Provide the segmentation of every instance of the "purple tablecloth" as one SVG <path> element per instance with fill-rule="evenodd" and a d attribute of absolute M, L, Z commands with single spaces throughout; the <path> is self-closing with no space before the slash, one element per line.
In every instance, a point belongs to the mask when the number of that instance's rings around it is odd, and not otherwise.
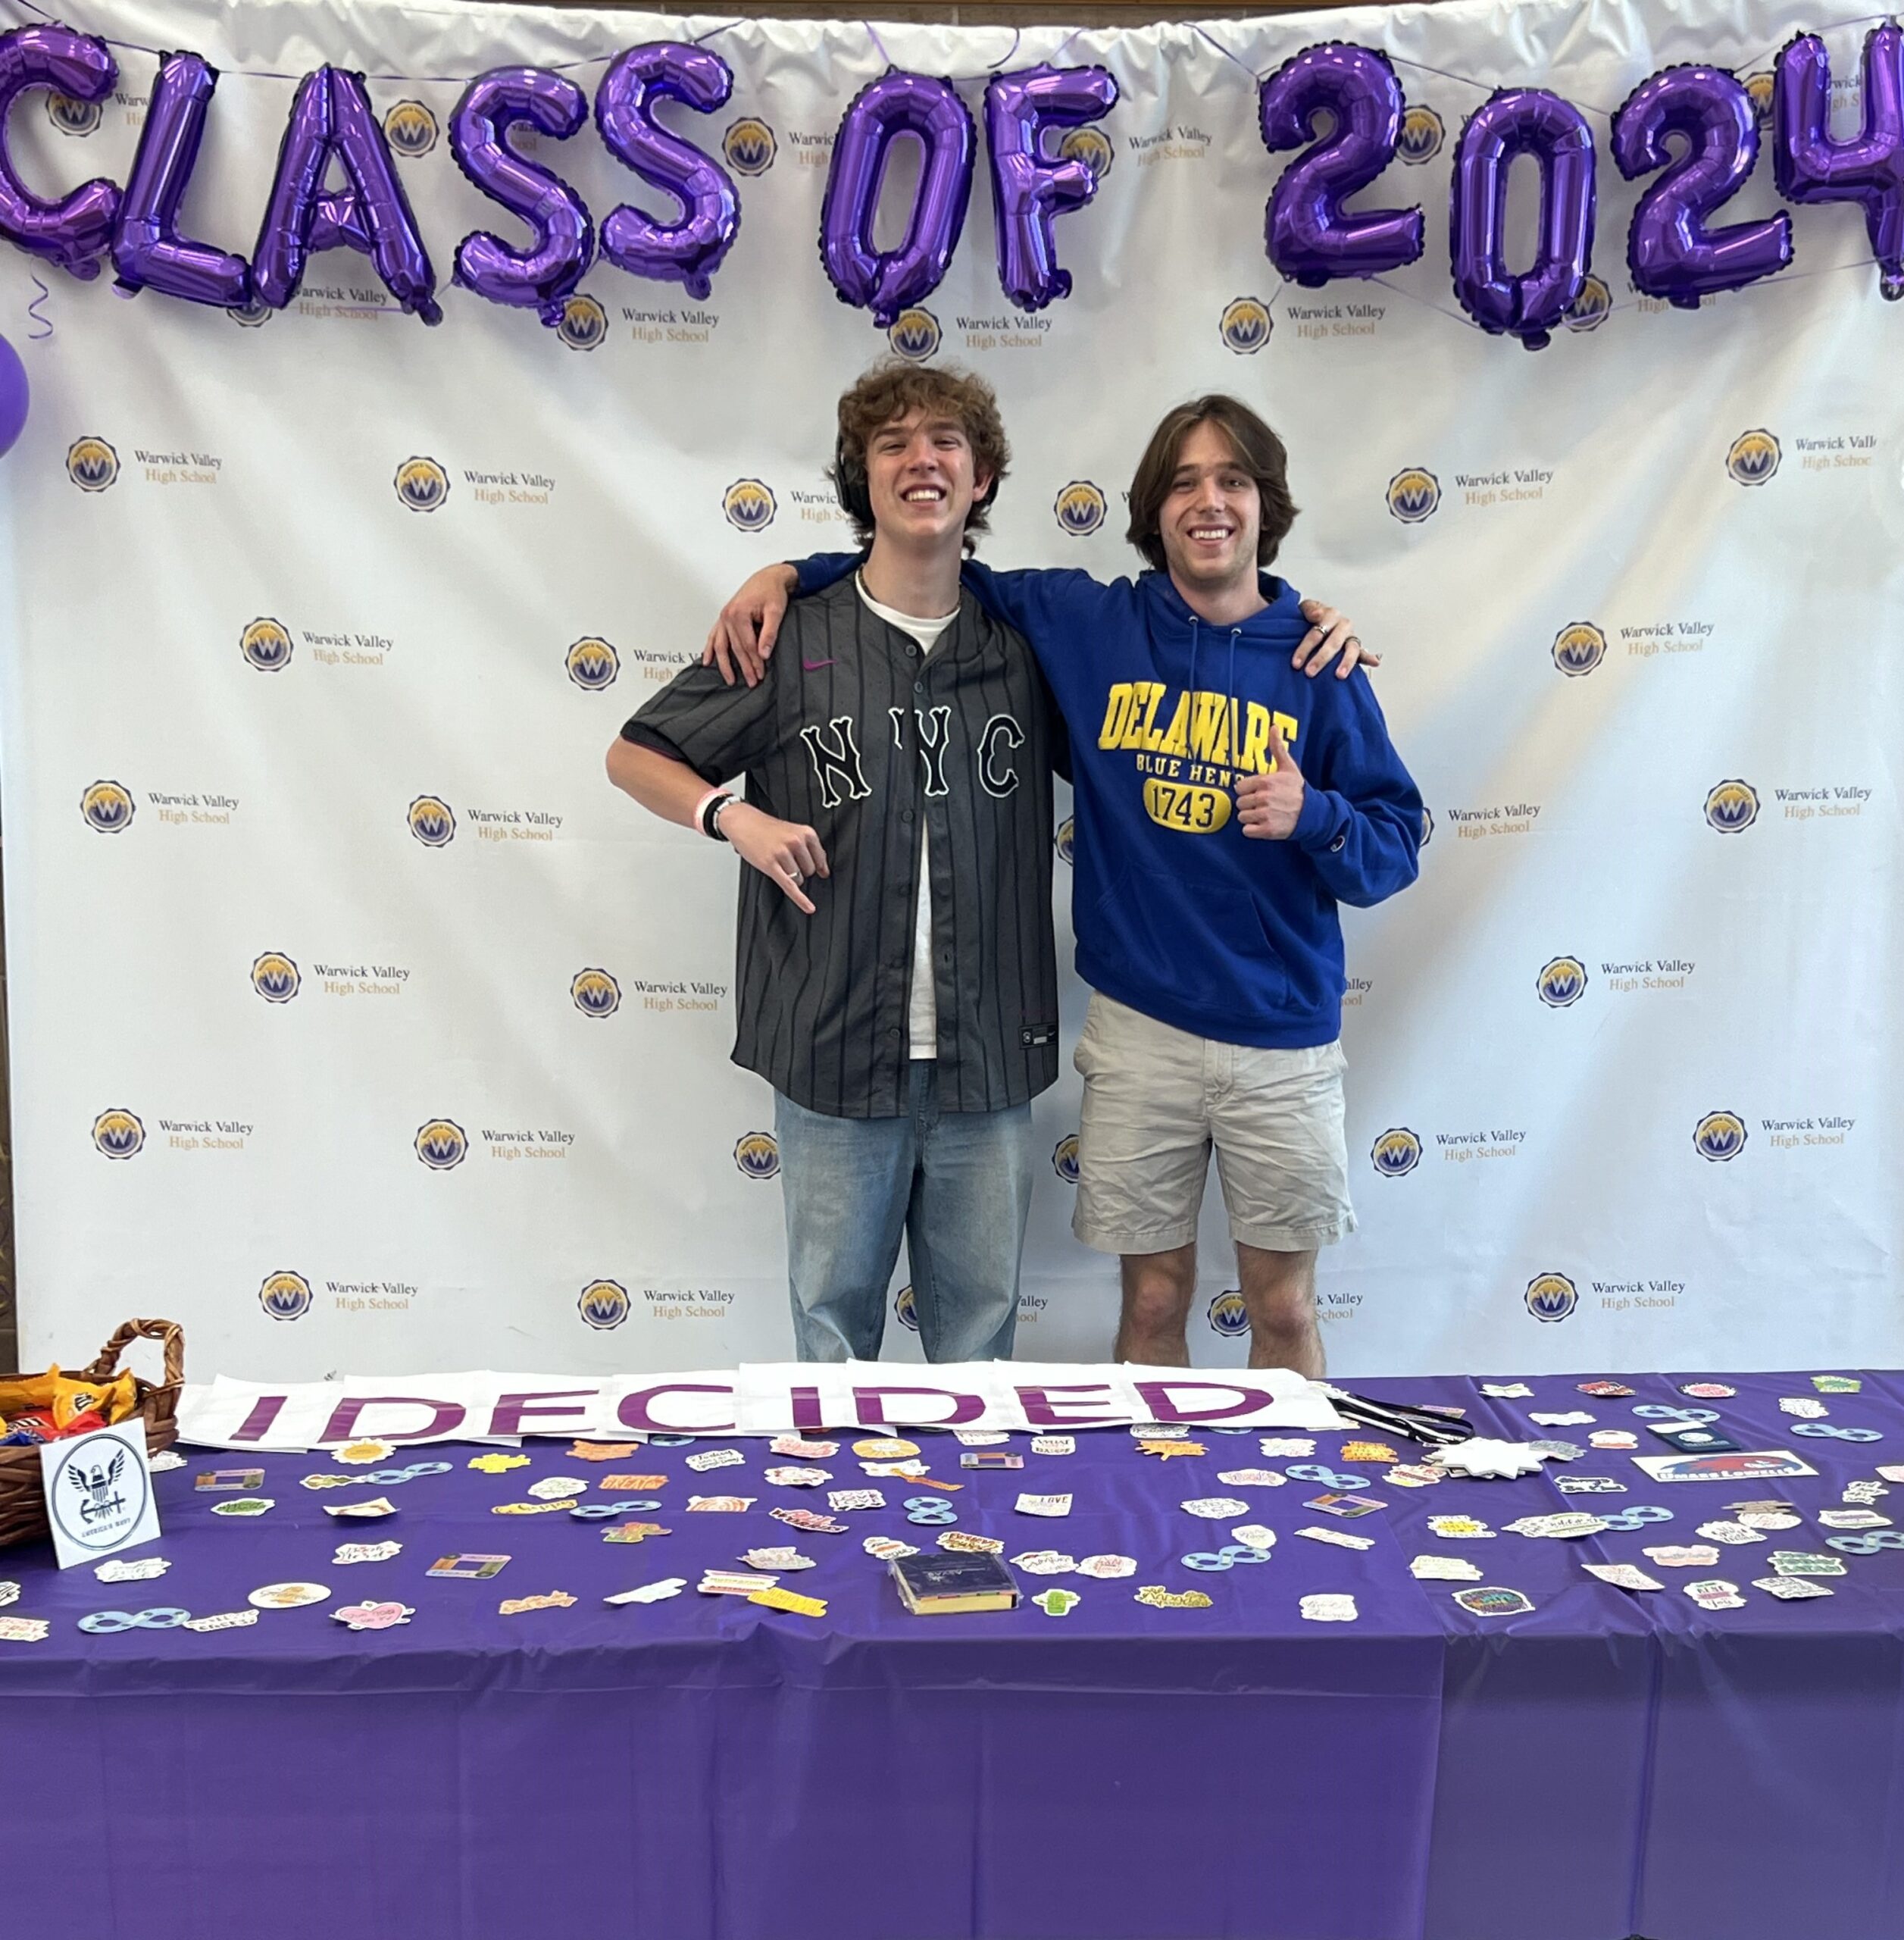
<path fill-rule="evenodd" d="M 591 1485 L 605 1467 L 533 1442 L 530 1466 L 505 1475 L 472 1472 L 462 1445 L 407 1450 L 395 1463 L 446 1460 L 452 1471 L 380 1490 L 305 1491 L 326 1457 L 193 1453 L 186 1470 L 159 1477 L 166 1575 L 148 1583 L 103 1585 L 39 1546 L 0 1557 L 23 1586 L 10 1614 L 50 1619 L 41 1644 L 0 1642 L 0 1727 L 12 1768 L 0 1862 L 26 1929 L 142 1940 L 474 1940 L 574 1930 L 593 1940 L 1850 1940 L 1904 1931 L 1904 1858 L 1892 1836 L 1904 1770 L 1904 1550 L 1846 1557 L 1849 1572 L 1817 1602 L 1781 1603 L 1746 1588 L 1746 1607 L 1709 1613 L 1680 1589 L 1689 1573 L 1743 1585 L 1766 1572 L 1771 1547 L 1818 1549 L 1844 1482 L 1904 1456 L 1904 1379 L 1865 1373 L 1862 1393 L 1824 1397 L 1831 1424 L 1884 1431 L 1875 1444 L 1794 1437 L 1780 1395 L 1813 1397 L 1804 1376 L 1630 1377 L 1633 1400 L 1596 1400 L 1568 1377 L 1530 1379 L 1533 1398 L 1499 1401 L 1452 1379 L 1368 1384 L 1392 1400 L 1454 1403 L 1484 1432 L 1585 1443 L 1592 1427 L 1529 1427 L 1525 1411 L 1580 1409 L 1667 1453 L 1632 1414 L 1636 1403 L 1716 1407 L 1746 1448 L 1798 1452 L 1817 1478 L 1734 1485 L 1649 1482 L 1624 1455 L 1600 1453 L 1516 1483 L 1452 1482 L 1406 1493 L 1380 1483 L 1380 1464 L 1361 1467 L 1388 1508 L 1353 1522 L 1303 1507 L 1318 1485 L 1231 1488 L 1220 1470 L 1290 1465 L 1259 1454 L 1256 1436 L 1201 1432 L 1208 1454 L 1162 1462 L 1119 1431 L 1080 1434 L 1070 1457 L 1026 1455 L 1022 1472 L 961 1473 L 949 1438 L 924 1438 L 933 1473 L 964 1484 L 958 1527 L 1005 1538 L 1008 1547 L 1135 1557 L 1136 1575 L 1024 1579 L 1083 1599 L 1053 1619 L 1028 1605 L 1005 1615 L 914 1619 L 860 1540 L 874 1533 L 931 1544 L 897 1507 L 910 1485 L 880 1487 L 893 1507 L 843 1516 L 845 1535 L 796 1532 L 767 1514 L 775 1504 L 824 1509 L 824 1494 L 765 1483 L 758 1442 L 646 1449 L 606 1469 L 663 1472 L 671 1532 L 635 1546 L 602 1540 L 614 1523 L 495 1515 L 534 1479 L 573 1475 Z M 1635 1595 L 1598 1583 L 1582 1560 L 1635 1560 L 1746 1497 L 1784 1496 L 1806 1525 L 1722 1552 L 1718 1570 L 1659 1572 L 1668 1587 Z M 83 1634 L 75 1619 L 91 1610 L 244 1608 L 252 1589 L 312 1580 L 332 1591 L 325 1604 L 265 1612 L 252 1629 Z M 696 1594 L 702 1568 L 792 1543 L 820 1566 L 782 1579 L 827 1599 L 818 1620 Z M 1440 1541 L 1430 1515 L 1472 1513 L 1495 1528 L 1519 1516 L 1658 1503 L 1673 1520 L 1580 1541 Z M 1408 1559 L 1422 1552 L 1479 1562 L 1488 1583 L 1524 1591 L 1532 1613 L 1485 1619 L 1456 1605 L 1449 1584 L 1416 1582 Z M 262 1465 L 276 1508 L 258 1520 L 214 1516 L 196 1472 Z M 1182 1566 L 1255 1520 L 1279 1532 L 1273 1561 L 1211 1573 Z M 331 1620 L 331 1608 L 369 1598 L 414 1605 L 412 1622 L 361 1635 Z M 430 1580 L 430 1563 L 455 1550 L 509 1553 L 491 1582 Z M 333 1521 L 323 1505 L 386 1492 L 399 1513 L 375 1522 Z M 669 1602 L 610 1607 L 602 1598 L 666 1575 L 689 1592 Z M 1331 1591 L 1355 1597 L 1353 1623 L 1308 1622 L 1302 1596 Z M 1132 1593 L 1149 1582 L 1213 1599 L 1209 1610 L 1151 1610 Z M 1015 1513 L 1019 1491 L 1069 1491 L 1075 1507 L 1063 1520 Z M 1561 1495 L 1555 1473 L 1618 1477 L 1624 1495 Z M 684 1459 L 713 1445 L 744 1450 L 745 1466 L 690 1473 Z M 395 1540 L 396 1558 L 336 1566 L 340 1543 Z M 574 1607 L 502 1616 L 503 1599 L 560 1590 Z M 1184 1499 L 1234 1494 L 1248 1516 L 1196 1519 Z M 742 1514 L 683 1513 L 690 1494 L 758 1498 Z M 1374 1537 L 1353 1553 L 1297 1537 L 1306 1524 Z M 1688 1401 L 1680 1378 L 1730 1379 L 1737 1400 Z M 847 1447 L 824 1466 L 833 1487 L 865 1484 Z M 1315 1460 L 1340 1468 L 1340 1435 L 1318 1437 Z"/>

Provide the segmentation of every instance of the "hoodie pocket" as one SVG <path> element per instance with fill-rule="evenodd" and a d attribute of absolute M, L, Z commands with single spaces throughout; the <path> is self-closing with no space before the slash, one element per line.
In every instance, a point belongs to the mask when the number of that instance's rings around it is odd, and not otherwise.
<path fill-rule="evenodd" d="M 1216 1018 L 1227 1016 L 1258 1019 L 1287 1010 L 1290 996 L 1288 966 L 1270 941 L 1253 898 L 1210 881 L 1132 866 L 1099 899 L 1097 924 L 1105 955 L 1121 964 L 1132 990 L 1148 990 Z"/>

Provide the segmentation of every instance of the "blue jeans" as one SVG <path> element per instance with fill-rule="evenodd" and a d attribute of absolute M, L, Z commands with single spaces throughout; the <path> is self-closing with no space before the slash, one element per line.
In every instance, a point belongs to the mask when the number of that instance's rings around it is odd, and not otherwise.
<path fill-rule="evenodd" d="M 940 1363 L 1010 1358 L 1015 1335 L 1021 1256 L 1034 1177 L 1030 1106 L 982 1112 L 942 1112 L 938 1105 L 936 1062 L 923 1059 L 911 1062 L 908 1109 L 896 1118 L 851 1119 L 814 1113 L 777 1091 L 775 1122 L 787 1228 L 789 1288 L 798 1357 L 808 1362 L 878 1358 L 888 1291 L 902 1232 L 907 1241 L 916 1317 L 927 1360 Z"/>

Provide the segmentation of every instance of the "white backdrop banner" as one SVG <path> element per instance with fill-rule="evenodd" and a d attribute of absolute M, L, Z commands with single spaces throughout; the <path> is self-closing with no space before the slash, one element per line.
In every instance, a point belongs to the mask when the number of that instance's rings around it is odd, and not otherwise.
<path fill-rule="evenodd" d="M 130 1313 L 183 1320 L 195 1372 L 276 1381 L 489 1363 L 649 1372 L 783 1359 L 790 1351 L 770 1094 L 732 1065 L 733 858 L 645 815 L 606 784 L 602 756 L 621 721 L 698 650 L 716 601 L 759 564 L 848 540 L 823 477 L 836 393 L 885 352 L 975 367 L 997 386 L 1016 451 L 986 558 L 1130 571 L 1119 496 L 1158 414 L 1202 390 L 1238 393 L 1284 433 L 1302 512 L 1281 565 L 1298 587 L 1344 605 L 1386 659 L 1375 683 L 1432 815 L 1419 884 L 1378 911 L 1347 913 L 1349 1141 L 1359 1231 L 1324 1258 L 1321 1305 L 1337 1373 L 1897 1362 L 1899 1194 L 1883 1137 L 1899 1101 L 1896 616 L 1904 592 L 1904 307 L 1884 302 L 1856 204 L 1796 208 L 1792 268 L 1690 312 L 1638 296 L 1622 258 L 1636 196 L 1608 155 L 1609 116 L 1648 74 L 1693 61 L 1765 79 L 1791 33 L 1824 34 L 1840 133 L 1857 125 L 1862 16 L 1770 0 L 1456 3 L 1121 32 L 698 20 L 482 5 L 80 0 L 70 23 L 115 44 L 117 88 L 96 105 L 27 95 L 11 117 L 14 158 L 43 195 L 130 167 L 160 48 L 195 48 L 221 72 L 185 211 L 189 234 L 249 249 L 299 77 L 326 61 L 365 73 L 439 281 L 440 327 L 402 314 L 363 255 L 320 253 L 288 308 L 227 312 L 147 292 L 130 301 L 11 250 L 0 263 L 0 314 L 34 387 L 29 429 L 1 471 L 8 938 L 23 1355 L 75 1362 Z M 458 172 L 442 131 L 467 78 L 510 62 L 560 67 L 591 92 L 617 52 L 662 38 L 718 48 L 736 77 L 724 109 L 667 115 L 730 171 L 743 219 L 706 301 L 599 262 L 555 329 L 449 285 L 459 237 L 518 227 Z M 1096 200 L 1057 224 L 1072 294 L 1029 316 L 1001 296 L 983 171 L 948 277 L 889 334 L 834 298 L 815 249 L 833 141 L 847 103 L 888 65 L 951 78 L 976 108 L 990 72 L 1046 61 L 1108 67 L 1121 98 L 1078 152 L 1099 174 Z M 1451 297 L 1446 201 L 1457 133 L 1497 85 L 1548 87 L 1585 113 L 1597 151 L 1596 274 L 1546 349 L 1483 333 Z M 1283 285 L 1264 253 L 1264 203 L 1283 166 L 1257 132 L 1256 79 L 1325 36 L 1386 49 L 1412 105 L 1399 156 L 1361 202 L 1427 210 L 1424 258 L 1376 281 Z M 1018 1338 L 1027 1360 L 1102 1360 L 1116 1313 L 1115 1267 L 1070 1238 L 1078 1092 L 1069 1063 L 1036 1112 L 1049 1166 L 1033 1212 Z M 1246 1327 L 1214 1193 L 1192 1336 L 1199 1362 L 1239 1363 Z M 619 202 L 668 211 L 585 127 L 532 142 L 602 216 Z M 1778 208 L 1769 147 L 1721 221 Z M 1530 255 L 1532 171 L 1512 191 L 1512 261 Z M 917 1359 L 901 1259 L 886 1353 Z"/>

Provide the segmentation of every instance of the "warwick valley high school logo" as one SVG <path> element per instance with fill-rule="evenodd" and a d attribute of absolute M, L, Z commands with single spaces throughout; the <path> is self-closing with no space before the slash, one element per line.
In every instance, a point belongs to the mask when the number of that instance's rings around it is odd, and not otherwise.
<path fill-rule="evenodd" d="M 755 1131 L 743 1134 L 736 1143 L 733 1155 L 737 1168 L 746 1178 L 764 1181 L 777 1176 L 780 1168 L 780 1156 L 777 1140 L 770 1134 Z"/>
<path fill-rule="evenodd" d="M 775 496 L 769 487 L 757 479 L 742 478 L 729 487 L 723 497 L 723 511 L 730 524 L 743 531 L 755 532 L 764 530 L 772 523 L 777 508 Z"/>
<path fill-rule="evenodd" d="M 1080 1177 L 1079 1137 L 1072 1132 L 1059 1141 L 1054 1150 L 1052 1159 L 1055 1172 L 1065 1183 L 1074 1186 L 1078 1184 Z"/>
<path fill-rule="evenodd" d="M 383 131 L 391 148 L 400 157 L 413 160 L 430 153 L 436 146 L 439 131 L 436 117 L 427 105 L 408 99 L 394 105 L 384 118 Z"/>
<path fill-rule="evenodd" d="M 1371 1155 L 1372 1165 L 1378 1174 L 1388 1178 L 1402 1178 L 1415 1169 L 1421 1159 L 1423 1148 L 1419 1137 L 1407 1128 L 1394 1128 L 1383 1132 L 1374 1141 Z"/>
<path fill-rule="evenodd" d="M 1116 156 L 1111 143 L 1099 129 L 1089 126 L 1074 128 L 1067 132 L 1057 146 L 1059 161 L 1082 161 L 1099 183 L 1110 174 Z"/>
<path fill-rule="evenodd" d="M 1227 348 L 1240 355 L 1253 354 L 1269 343 L 1273 330 L 1273 321 L 1267 306 L 1253 297 L 1240 297 L 1228 303 L 1221 314 L 1219 324 L 1221 338 Z"/>
<path fill-rule="evenodd" d="M 612 644 L 599 637 L 589 637 L 577 641 L 567 650 L 564 660 L 570 679 L 577 685 L 590 692 L 601 691 L 612 685 L 619 674 L 619 656 Z"/>
<path fill-rule="evenodd" d="M 1388 506 L 1392 515 L 1403 523 L 1415 524 L 1424 521 L 1433 515 L 1440 503 L 1440 491 L 1437 479 L 1433 474 L 1419 468 L 1410 468 L 1396 474 L 1391 480 L 1386 492 Z"/>
<path fill-rule="evenodd" d="M 571 998 L 577 1009 L 587 1016 L 600 1018 L 612 1015 L 619 1006 L 621 994 L 617 981 L 605 970 L 589 968 L 578 972 L 571 981 Z"/>
<path fill-rule="evenodd" d="M 1739 1115 L 1728 1111 L 1716 1111 L 1703 1116 L 1695 1128 L 1693 1137 L 1696 1149 L 1701 1156 L 1712 1162 L 1727 1162 L 1740 1155 L 1748 1141 L 1746 1125 Z"/>
<path fill-rule="evenodd" d="M 127 789 L 112 780 L 100 780 L 90 785 L 83 793 L 80 806 L 84 821 L 96 832 L 114 835 L 130 826 L 136 811 L 133 797 Z"/>
<path fill-rule="evenodd" d="M 1612 294 L 1608 285 L 1598 277 L 1590 274 L 1584 278 L 1580 292 L 1565 314 L 1565 321 L 1567 328 L 1579 333 L 1596 329 L 1612 312 Z"/>
<path fill-rule="evenodd" d="M 454 840 L 456 821 L 451 806 L 441 799 L 426 795 L 415 798 L 408 809 L 408 824 L 414 838 L 427 846 L 441 847 Z"/>
<path fill-rule="evenodd" d="M 53 127 L 64 135 L 83 137 L 95 132 L 102 123 L 103 102 L 83 101 L 56 91 L 49 91 L 46 98 L 46 113 Z"/>
<path fill-rule="evenodd" d="M 289 1322 L 301 1319 L 309 1311 L 313 1302 L 312 1288 L 303 1275 L 288 1270 L 271 1273 L 261 1282 L 258 1298 L 265 1313 L 275 1320 Z"/>
<path fill-rule="evenodd" d="M 923 362 L 930 359 L 941 347 L 942 330 L 933 312 L 921 306 L 903 310 L 888 332 L 889 345 L 895 354 L 910 362 Z"/>
<path fill-rule="evenodd" d="M 445 1119 L 429 1122 L 419 1128 L 413 1144 L 416 1155 L 428 1169 L 445 1172 L 460 1164 L 468 1150 L 466 1135 L 458 1125 Z"/>
<path fill-rule="evenodd" d="M 101 438 L 89 436 L 77 439 L 68 449 L 67 467 L 70 480 L 83 490 L 95 493 L 108 489 L 119 475 L 119 462 L 113 446 Z"/>
<path fill-rule="evenodd" d="M 1556 636 L 1551 650 L 1555 667 L 1565 675 L 1575 678 L 1590 674 L 1602 663 L 1608 646 L 1603 631 L 1591 623 L 1580 621 L 1564 627 Z"/>
<path fill-rule="evenodd" d="M 630 1298 L 624 1288 L 611 1280 L 603 1279 L 590 1283 L 582 1290 L 577 1302 L 580 1316 L 588 1326 L 598 1331 L 608 1331 L 621 1325 L 627 1319 L 630 1310 Z"/>
<path fill-rule="evenodd" d="M 1104 523 L 1107 508 L 1105 496 L 1098 487 L 1087 480 L 1077 480 L 1068 484 L 1057 496 L 1053 510 L 1060 528 L 1073 536 L 1088 536 L 1096 532 Z"/>
<path fill-rule="evenodd" d="M 1445 137 L 1444 124 L 1436 110 L 1423 105 L 1409 105 L 1404 114 L 1397 142 L 1397 152 L 1405 164 L 1421 165 L 1433 159 L 1440 150 Z"/>
<path fill-rule="evenodd" d="M 1206 1317 L 1212 1331 L 1225 1338 L 1237 1338 L 1249 1331 L 1249 1316 L 1239 1288 L 1230 1288 L 1218 1294 L 1209 1301 Z"/>
<path fill-rule="evenodd" d="M 246 626 L 241 634 L 239 643 L 241 655 L 247 664 L 258 671 L 276 672 L 289 665 L 292 657 L 293 643 L 287 629 L 274 618 L 259 618 Z"/>
<path fill-rule="evenodd" d="M 1710 827 L 1722 834 L 1741 832 L 1752 826 L 1756 818 L 1759 801 L 1751 784 L 1736 778 L 1722 781 L 1709 792 L 1705 803 L 1704 815 Z"/>
<path fill-rule="evenodd" d="M 1587 969 L 1582 960 L 1571 956 L 1561 956 L 1551 960 L 1541 968 L 1537 978 L 1537 992 L 1543 1004 L 1552 1008 L 1565 1008 L 1572 1005 L 1583 995 L 1589 981 Z"/>
<path fill-rule="evenodd" d="M 1535 1319 L 1545 1322 L 1561 1322 L 1571 1316 L 1578 1306 L 1578 1294 L 1574 1282 L 1563 1274 L 1549 1273 L 1540 1275 L 1529 1282 L 1523 1299 L 1528 1311 Z"/>
<path fill-rule="evenodd" d="M 96 1149 L 105 1156 L 116 1160 L 131 1159 L 143 1148 L 145 1137 L 142 1122 L 133 1113 L 122 1108 L 111 1108 L 97 1116 L 92 1128 L 92 1138 Z"/>
<path fill-rule="evenodd" d="M 281 1003 L 290 1001 L 298 994 L 301 981 L 298 966 L 293 960 L 280 953 L 267 952 L 255 961 L 251 975 L 255 990 L 269 1003 Z"/>
<path fill-rule="evenodd" d="M 1740 484 L 1754 487 L 1768 482 L 1778 470 L 1781 454 L 1778 439 L 1765 430 L 1756 429 L 1746 432 L 1735 440 L 1728 450 L 1726 467 L 1729 475 Z"/>
<path fill-rule="evenodd" d="M 425 456 L 411 456 L 399 466 L 393 482 L 396 494 L 405 507 L 419 512 L 433 512 L 446 502 L 452 486 L 448 473 L 435 459 Z"/>
<path fill-rule="evenodd" d="M 744 117 L 731 124 L 723 139 L 723 154 L 736 173 L 752 177 L 764 174 L 773 164 L 777 152 L 777 139 L 772 128 L 762 120 L 753 117 Z"/>
<path fill-rule="evenodd" d="M 564 301 L 555 330 L 557 336 L 567 347 L 578 351 L 592 351 L 607 339 L 609 321 L 605 311 L 597 299 L 584 293 L 574 293 Z"/>

